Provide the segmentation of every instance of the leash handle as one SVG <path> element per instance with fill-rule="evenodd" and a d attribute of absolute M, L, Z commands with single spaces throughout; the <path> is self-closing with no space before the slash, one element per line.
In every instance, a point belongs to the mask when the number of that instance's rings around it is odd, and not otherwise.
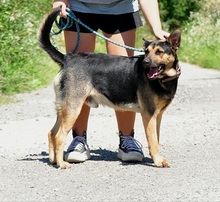
<path fill-rule="evenodd" d="M 63 31 L 71 27 L 72 27 L 73 23 L 73 19 L 74 20 L 77 32 L 77 40 L 75 46 L 70 52 L 71 54 L 75 53 L 79 45 L 80 37 L 80 30 L 78 22 L 75 20 L 77 19 L 73 12 L 70 15 L 70 12 L 71 10 L 67 8 L 66 10 L 67 12 L 67 16 L 66 23 L 64 23 L 63 18 L 60 18 L 58 23 L 57 18 L 55 21 L 56 26 L 58 27 L 59 31 L 55 32 L 54 30 L 51 30 L 51 36 L 53 35 L 57 35 L 61 33 Z"/>

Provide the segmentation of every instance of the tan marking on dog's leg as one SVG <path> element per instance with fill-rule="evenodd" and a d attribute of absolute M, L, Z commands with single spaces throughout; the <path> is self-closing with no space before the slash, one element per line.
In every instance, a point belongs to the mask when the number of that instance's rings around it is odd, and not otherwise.
<path fill-rule="evenodd" d="M 159 113 L 156 120 L 157 133 L 157 137 L 158 143 L 159 145 L 160 139 L 160 129 L 161 123 L 163 112 L 163 111 Z"/>
<path fill-rule="evenodd" d="M 52 131 L 49 131 L 48 135 L 49 145 L 49 159 L 50 163 L 54 164 L 55 162 L 56 164 L 55 159 L 55 153 L 54 142 L 53 137 L 54 139 Z"/>
<path fill-rule="evenodd" d="M 57 166 L 61 168 L 62 169 L 70 168 L 72 166 L 69 163 L 63 160 L 63 153 L 65 140 L 67 136 L 68 132 L 66 132 L 64 128 L 61 123 L 61 125 L 56 136 L 55 137 L 55 146 L 56 144 L 55 150 Z M 69 130 L 72 128 L 71 126 Z"/>
<path fill-rule="evenodd" d="M 73 106 L 69 104 L 67 104 L 64 106 L 59 110 L 58 121 L 57 120 L 59 127 L 57 133 L 55 137 L 55 155 L 57 164 L 61 169 L 65 169 L 70 167 L 70 164 L 67 162 L 63 160 L 64 143 L 69 132 L 72 128 L 79 115 L 82 108 L 82 106 L 84 102 L 84 100 L 80 103 L 76 104 Z"/>
<path fill-rule="evenodd" d="M 60 125 L 58 121 L 58 116 L 54 126 L 53 127 L 49 132 L 48 134 L 49 148 L 49 158 L 51 164 L 56 163 L 55 150 L 55 136 L 57 133 L 58 129 Z"/>
<path fill-rule="evenodd" d="M 142 118 L 145 130 L 146 136 L 148 142 L 149 150 L 150 155 L 154 163 L 157 167 L 167 167 L 169 166 L 166 160 L 161 156 L 160 157 L 159 150 L 159 146 L 157 130 L 157 114 L 155 114 L 152 116 L 147 115 L 142 113 Z"/>

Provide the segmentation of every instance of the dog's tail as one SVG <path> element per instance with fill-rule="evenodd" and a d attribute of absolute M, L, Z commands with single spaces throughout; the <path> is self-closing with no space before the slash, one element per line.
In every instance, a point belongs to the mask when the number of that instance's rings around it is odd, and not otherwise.
<path fill-rule="evenodd" d="M 44 21 L 41 25 L 41 27 L 38 34 L 38 37 L 40 45 L 49 55 L 52 59 L 62 67 L 63 67 L 64 63 L 64 54 L 63 54 L 56 49 L 51 43 L 50 38 L 50 32 L 53 24 L 56 18 L 59 14 L 61 10 L 61 8 L 57 8 L 52 11 L 52 12 L 47 15 Z"/>

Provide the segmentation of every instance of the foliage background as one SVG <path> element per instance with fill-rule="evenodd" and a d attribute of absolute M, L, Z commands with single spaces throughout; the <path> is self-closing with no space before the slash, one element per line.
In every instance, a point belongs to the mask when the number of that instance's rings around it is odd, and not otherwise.
<path fill-rule="evenodd" d="M 0 10 L 0 73 L 0 95 L 11 94 L 33 90 L 48 85 L 58 70 L 58 66 L 54 64 L 44 51 L 39 48 L 37 37 L 37 32 L 40 24 L 45 14 L 51 10 L 52 6 L 52 1 L 43 0 L 39 1 L 29 0 L 0 0 L 1 5 Z M 164 29 L 170 31 L 178 27 L 183 28 L 182 44 L 179 52 L 180 60 L 198 65 L 202 67 L 220 69 L 219 61 L 220 59 L 220 9 L 220 1 L 216 0 L 184 0 L 180 1 L 172 0 L 159 0 L 160 11 Z M 153 39 L 153 36 L 146 23 L 142 28 L 138 29 L 137 34 L 136 47 L 142 47 L 142 38 L 146 38 Z M 105 52 L 104 40 L 97 38 L 96 52 Z M 62 34 L 54 39 L 62 50 L 63 45 Z"/>
<path fill-rule="evenodd" d="M 10 93 L 10 94 L 32 90 L 38 88 L 47 82 L 47 80 L 52 78 L 51 71 L 47 64 L 50 60 L 46 56 L 39 48 L 37 40 L 37 30 L 43 17 L 51 8 L 51 2 L 44 0 L 39 1 L 27 0 L 1 0 L 0 13 L 1 13 L 0 20 L 0 93 Z"/>

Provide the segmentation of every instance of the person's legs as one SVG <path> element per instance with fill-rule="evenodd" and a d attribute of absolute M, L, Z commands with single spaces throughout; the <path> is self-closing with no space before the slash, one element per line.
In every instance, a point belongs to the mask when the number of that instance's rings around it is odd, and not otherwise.
<path fill-rule="evenodd" d="M 132 133 L 134 126 L 135 117 L 135 113 L 133 112 L 129 112 L 115 111 L 116 116 L 118 124 L 118 129 L 125 135 L 129 135 Z M 129 30 L 129 31 L 116 34 L 108 34 L 104 33 L 105 36 L 112 40 L 117 42 L 121 44 L 125 44 L 128 46 L 134 47 L 135 43 L 135 29 L 131 30 Z M 132 56 L 134 55 L 134 51 L 132 50 L 126 49 L 110 42 L 107 42 L 106 45 L 108 54 L 117 55 L 128 56 Z"/>
<path fill-rule="evenodd" d="M 90 158 L 88 147 L 86 143 L 86 136 L 87 126 L 89 115 L 90 109 L 87 105 L 83 105 L 83 107 L 79 116 L 73 127 L 73 138 L 74 138 L 72 142 L 68 148 L 67 153 L 65 156 L 65 160 L 69 161 L 70 162 L 82 162 Z M 95 46 L 95 40 L 96 36 L 94 34 L 90 33 L 81 33 L 80 36 L 80 40 L 78 48 L 74 54 L 80 52 L 94 52 Z M 75 44 L 77 40 L 77 33 L 72 31 L 64 31 L 65 43 L 66 48 L 66 52 L 70 52 L 75 46 Z"/>
<path fill-rule="evenodd" d="M 129 135 L 132 133 L 134 126 L 135 117 L 135 113 L 133 112 L 129 112 L 115 111 L 118 124 L 118 129 L 125 135 Z M 125 44 L 129 46 L 134 47 L 135 43 L 135 29 L 125 32 L 116 34 L 108 34 L 104 33 L 105 36 L 112 40 L 117 42 L 121 44 Z M 116 45 L 110 42 L 105 43 L 107 47 L 107 51 L 109 54 L 116 55 L 129 56 L 133 56 L 134 54 L 133 50 L 126 49 L 122 47 Z"/>
<path fill-rule="evenodd" d="M 81 33 L 80 36 L 80 40 L 78 48 L 76 51 L 76 53 L 81 52 L 94 52 L 95 46 L 95 41 L 96 37 L 94 34 L 90 33 Z M 76 122 L 73 127 L 73 129 L 78 135 L 82 135 L 86 130 L 87 132 L 87 125 L 90 109 L 87 105 L 84 105 L 80 114 Z M 74 47 L 77 40 L 77 33 L 75 32 L 69 31 L 65 31 L 64 34 L 65 40 L 66 52 L 70 52 Z"/>
<path fill-rule="evenodd" d="M 118 128 L 120 136 L 120 140 L 119 151 L 118 156 L 121 160 L 126 161 L 142 161 L 143 157 L 143 154 L 141 149 L 140 148 L 139 144 L 133 139 L 134 131 L 135 114 L 136 113 L 127 111 L 128 112 L 116 111 L 115 112 L 116 116 L 118 125 Z M 136 29 L 133 29 L 128 31 L 116 34 L 112 34 L 102 33 L 108 38 L 121 44 L 125 44 L 129 46 L 134 47 L 135 45 L 135 37 Z M 134 55 L 134 51 L 129 49 L 126 49 L 122 47 L 116 45 L 110 42 L 106 42 L 106 45 L 108 54 L 117 55 L 128 56 L 132 56 Z M 131 143 L 131 145 L 126 145 L 131 148 L 131 151 L 127 151 L 127 148 L 125 148 L 126 152 L 123 152 L 120 148 L 122 146 L 124 140 L 125 140 Z M 126 136 L 129 138 L 124 138 Z"/>

